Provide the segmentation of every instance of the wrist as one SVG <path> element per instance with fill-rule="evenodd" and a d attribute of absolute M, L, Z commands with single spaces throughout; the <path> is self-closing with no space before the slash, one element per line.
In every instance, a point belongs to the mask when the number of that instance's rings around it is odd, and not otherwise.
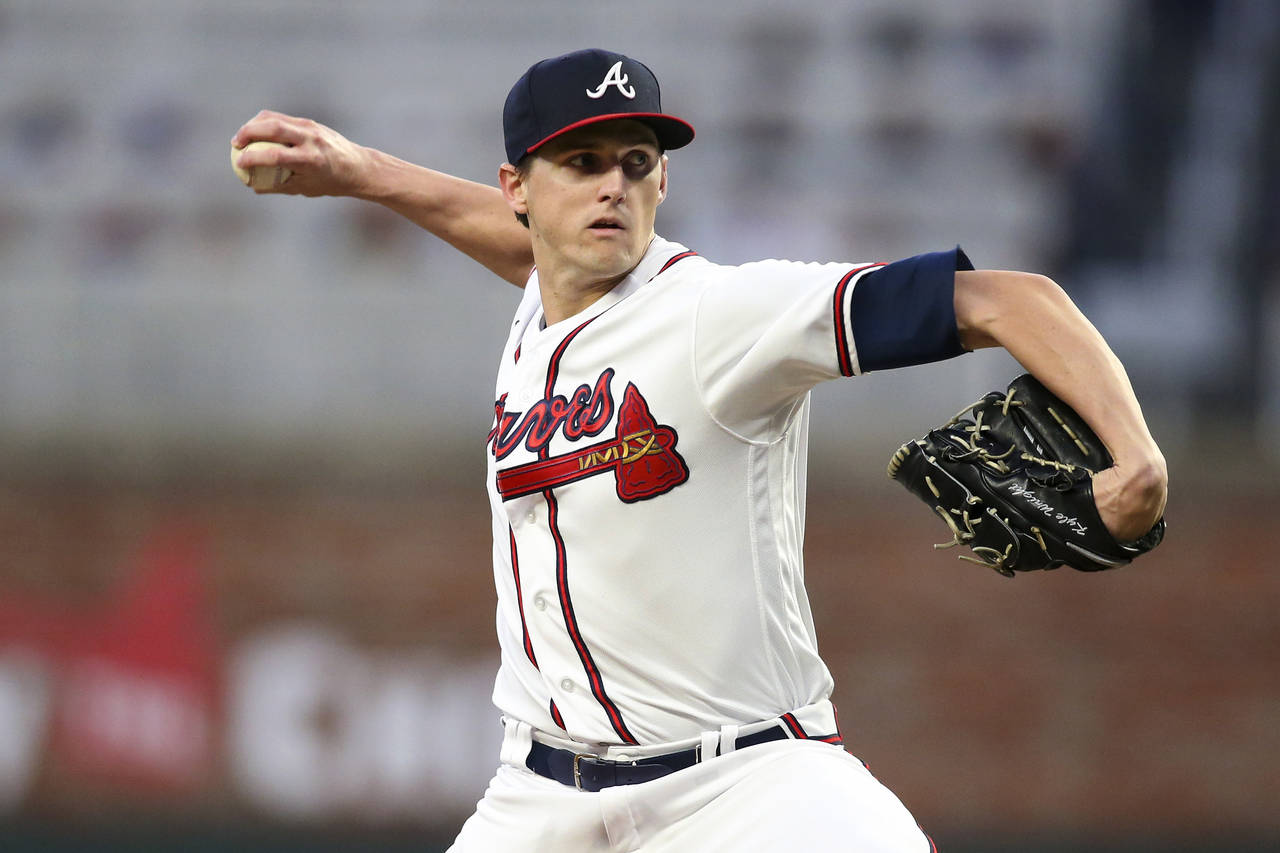
<path fill-rule="evenodd" d="M 1124 508 L 1123 512 L 1139 530 L 1134 535 L 1141 536 L 1164 515 L 1168 489 L 1168 476 L 1166 464 L 1163 455 L 1157 450 L 1137 457 L 1131 456 L 1117 462 L 1111 470 L 1116 478 L 1116 496 L 1120 502 L 1118 506 Z"/>
<path fill-rule="evenodd" d="M 350 169 L 351 197 L 377 203 L 386 203 L 394 199 L 399 183 L 393 178 L 397 165 L 408 165 L 382 151 L 362 146 L 356 146 Z"/>
<path fill-rule="evenodd" d="M 1167 488 L 1168 475 L 1166 461 L 1158 449 L 1153 448 L 1139 455 L 1130 455 L 1116 460 L 1115 466 L 1120 472 L 1127 485 L 1139 493 L 1163 493 Z"/>

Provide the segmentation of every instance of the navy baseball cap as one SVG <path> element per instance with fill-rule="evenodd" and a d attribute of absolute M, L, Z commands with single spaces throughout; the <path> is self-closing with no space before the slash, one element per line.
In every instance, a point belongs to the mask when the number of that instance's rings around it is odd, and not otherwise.
<path fill-rule="evenodd" d="M 694 128 L 682 119 L 662 113 L 659 83 L 651 70 L 642 63 L 618 53 L 589 48 L 542 61 L 530 67 L 511 89 L 504 106 L 503 123 L 507 160 L 513 164 L 551 139 L 574 129 L 602 121 L 625 118 L 638 120 L 652 128 L 663 151 L 679 148 L 690 143 L 694 137 Z"/>

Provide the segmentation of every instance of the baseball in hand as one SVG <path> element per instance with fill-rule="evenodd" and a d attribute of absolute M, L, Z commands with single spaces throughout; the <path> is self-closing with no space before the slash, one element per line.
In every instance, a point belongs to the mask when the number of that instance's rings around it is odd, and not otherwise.
<path fill-rule="evenodd" d="M 266 141 L 254 141 L 242 148 L 237 148 L 233 145 L 231 149 L 231 161 L 233 169 L 242 182 L 253 189 L 268 190 L 277 189 L 287 181 L 292 173 L 288 168 L 281 166 L 257 166 L 245 169 L 236 164 L 239 157 L 243 152 L 272 147 L 281 148 L 286 147 L 281 143 Z"/>

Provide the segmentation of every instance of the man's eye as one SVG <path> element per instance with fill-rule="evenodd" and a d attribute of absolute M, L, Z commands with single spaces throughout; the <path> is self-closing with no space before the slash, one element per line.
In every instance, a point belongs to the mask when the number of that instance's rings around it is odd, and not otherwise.
<path fill-rule="evenodd" d="M 587 153 L 582 153 L 573 156 L 569 161 L 569 165 L 582 169 L 593 169 L 596 164 L 596 159 L 594 155 Z"/>
<path fill-rule="evenodd" d="M 655 162 L 646 151 L 636 151 L 629 154 L 624 160 L 623 168 L 625 173 L 633 180 L 641 180 L 651 172 L 654 167 Z"/>

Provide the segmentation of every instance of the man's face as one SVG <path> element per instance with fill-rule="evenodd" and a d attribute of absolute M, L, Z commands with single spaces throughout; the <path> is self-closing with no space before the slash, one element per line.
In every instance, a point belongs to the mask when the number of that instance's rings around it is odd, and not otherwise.
<path fill-rule="evenodd" d="M 539 268 L 553 267 L 591 284 L 624 277 L 640 261 L 653 236 L 656 210 L 666 194 L 666 158 L 662 155 L 653 131 L 641 122 L 627 119 L 602 122 L 567 133 L 538 148 L 513 199 L 517 211 L 522 203 L 526 209 Z"/>

